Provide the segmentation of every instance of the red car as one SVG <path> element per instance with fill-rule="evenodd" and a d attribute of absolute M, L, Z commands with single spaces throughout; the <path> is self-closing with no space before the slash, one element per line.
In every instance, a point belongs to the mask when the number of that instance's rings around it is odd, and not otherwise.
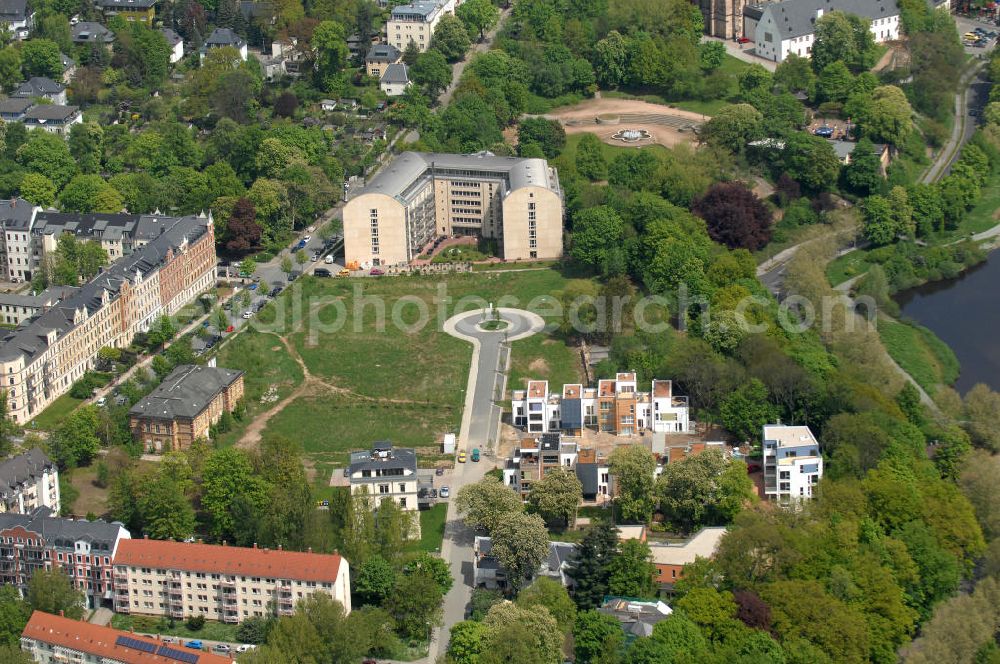
<path fill-rule="evenodd" d="M 229 325 L 226 329 L 225 331 L 226 333 L 230 333 L 234 331 L 234 327 L 233 325 Z"/>
<path fill-rule="evenodd" d="M 370 272 L 370 276 L 380 276 L 384 275 L 384 271 L 380 269 L 376 268 L 373 268 Z"/>
<path fill-rule="evenodd" d="M 749 38 L 744 36 L 737 39 L 737 43 L 743 44 L 750 43 L 752 40 Z"/>

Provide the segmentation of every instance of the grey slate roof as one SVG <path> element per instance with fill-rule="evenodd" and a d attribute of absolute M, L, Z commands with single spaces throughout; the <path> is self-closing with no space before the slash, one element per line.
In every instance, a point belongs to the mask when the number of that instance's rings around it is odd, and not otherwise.
<path fill-rule="evenodd" d="M 49 78 L 45 77 L 33 77 L 19 86 L 12 96 L 17 97 L 41 97 L 49 95 L 57 95 L 65 91 L 65 87 Z"/>
<path fill-rule="evenodd" d="M 408 69 L 406 63 L 394 63 L 387 66 L 379 82 L 390 84 L 405 84 L 409 82 Z"/>
<path fill-rule="evenodd" d="M 536 158 L 501 157 L 485 151 L 473 154 L 403 152 L 364 187 L 363 193 L 380 193 L 393 197 L 402 197 L 408 188 L 423 176 L 430 174 L 431 169 L 439 173 L 473 171 L 491 177 L 506 179 L 511 190 L 530 185 L 545 187 L 555 191 L 559 190 L 558 180 L 548 168 L 545 160 Z"/>
<path fill-rule="evenodd" d="M 103 9 L 108 9 L 112 10 L 124 7 L 130 8 L 147 9 L 154 6 L 157 0 L 96 0 L 96 4 Z"/>
<path fill-rule="evenodd" d="M 0 293 L 0 306 L 5 305 L 39 308 L 51 305 L 74 294 L 79 289 L 71 286 L 53 286 L 36 295 L 23 295 L 15 293 Z"/>
<path fill-rule="evenodd" d="M 426 0 L 404 5 L 399 5 L 393 8 L 391 13 L 393 19 L 404 19 L 415 16 L 419 16 L 425 19 L 437 10 L 439 6 L 438 2 Z"/>
<path fill-rule="evenodd" d="M 0 200 L 0 224 L 4 229 L 15 230 L 26 230 L 30 227 L 32 218 L 33 207 L 31 203 L 21 198 L 14 198 Z"/>
<path fill-rule="evenodd" d="M 115 37 L 114 33 L 100 23 L 83 21 L 78 23 L 72 27 L 72 41 L 80 43 L 86 43 L 97 42 L 110 43 L 114 41 Z"/>
<path fill-rule="evenodd" d="M 238 48 L 244 45 L 244 41 L 230 28 L 216 28 L 204 43 L 207 48 L 230 46 Z"/>
<path fill-rule="evenodd" d="M 51 471 L 56 469 L 55 465 L 40 448 L 36 447 L 27 452 L 11 458 L 0 464 L 0 497 L 7 498 L 18 491 L 26 482 L 37 479 L 47 469 Z"/>
<path fill-rule="evenodd" d="M 0 341 L 0 360 L 9 361 L 23 355 L 27 364 L 47 348 L 44 338 L 47 332 L 54 330 L 60 338 L 73 328 L 75 311 L 86 308 L 91 314 L 103 307 L 103 295 L 106 290 L 112 299 L 117 295 L 124 281 L 134 281 L 138 270 L 145 276 L 162 265 L 168 252 L 177 248 L 185 241 L 193 243 L 207 231 L 207 219 L 193 216 L 175 218 L 169 227 L 164 226 L 161 234 L 129 255 L 117 261 L 94 279 L 82 287 L 73 295 L 41 315 L 28 325 L 19 328 Z"/>
<path fill-rule="evenodd" d="M 355 472 L 367 470 L 403 469 L 416 473 L 417 463 L 415 451 L 411 448 L 395 448 L 389 441 L 378 441 L 373 446 L 373 451 L 364 451 L 352 452 L 350 456 L 349 473 L 353 476 Z M 371 478 L 363 478 L 367 482 Z"/>
<path fill-rule="evenodd" d="M 168 420 L 173 420 L 179 418 L 192 419 L 204 411 L 213 399 L 239 378 L 244 372 L 239 370 L 195 365 L 180 365 L 171 372 L 154 391 L 133 406 L 129 412 L 129 416 Z"/>
<path fill-rule="evenodd" d="M 26 515 L 11 513 L 0 514 L 0 530 L 21 526 L 42 536 L 47 544 L 59 548 L 74 548 L 75 541 L 89 541 L 93 552 L 101 553 L 113 551 L 115 542 L 121 534 L 128 538 L 129 533 L 120 522 L 107 522 L 99 519 L 94 521 L 66 519 L 54 516 L 52 510 L 42 507 Z"/>
<path fill-rule="evenodd" d="M 182 41 L 182 38 L 173 30 L 169 28 L 161 28 L 160 32 L 164 37 L 169 46 L 173 47 L 174 46 Z"/>
<path fill-rule="evenodd" d="M 12 98 L 14 97 L 0 101 L 0 114 L 15 114 L 20 115 L 27 111 L 34 103 L 32 99 L 17 97 L 19 98 Z"/>
<path fill-rule="evenodd" d="M 0 21 L 7 22 L 17 22 L 24 21 L 27 15 L 27 5 L 26 0 L 0 0 Z"/>
<path fill-rule="evenodd" d="M 582 494 L 585 496 L 592 495 L 596 495 L 598 491 L 598 465 L 595 463 L 577 463 L 575 470 L 578 479 L 582 485 Z"/>
<path fill-rule="evenodd" d="M 896 0 L 786 0 L 762 6 L 763 12 L 769 12 L 773 15 L 781 41 L 810 34 L 815 31 L 815 22 L 818 10 L 828 13 L 834 11 L 838 11 L 871 19 L 886 18 L 899 15 L 900 11 Z"/>
<path fill-rule="evenodd" d="M 393 45 L 385 43 L 380 43 L 372 46 L 365 57 L 366 61 L 377 62 L 387 62 L 394 63 L 398 61 L 401 56 L 400 51 Z"/>
<path fill-rule="evenodd" d="M 79 110 L 79 106 L 51 104 L 39 104 L 29 109 L 25 114 L 25 120 L 56 121 L 66 121 L 76 114 Z"/>

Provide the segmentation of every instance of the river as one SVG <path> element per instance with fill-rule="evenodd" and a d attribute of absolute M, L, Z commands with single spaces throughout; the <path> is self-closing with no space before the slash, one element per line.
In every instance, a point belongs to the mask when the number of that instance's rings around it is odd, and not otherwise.
<path fill-rule="evenodd" d="M 898 294 L 895 299 L 900 306 L 903 317 L 911 319 L 931 330 L 954 351 L 960 363 L 961 373 L 954 387 L 963 394 L 977 383 L 984 383 L 995 390 L 1000 390 L 1000 288 L 1000 254 L 993 253 L 986 262 L 965 271 L 958 278 L 930 283 Z"/>

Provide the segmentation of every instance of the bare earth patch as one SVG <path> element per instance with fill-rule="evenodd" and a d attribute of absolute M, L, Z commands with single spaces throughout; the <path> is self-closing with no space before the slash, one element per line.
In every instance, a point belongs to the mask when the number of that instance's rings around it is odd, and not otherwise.
<path fill-rule="evenodd" d="M 529 364 L 529 371 L 539 374 L 546 374 L 549 370 L 549 366 L 545 359 L 541 358 L 537 358 Z"/>

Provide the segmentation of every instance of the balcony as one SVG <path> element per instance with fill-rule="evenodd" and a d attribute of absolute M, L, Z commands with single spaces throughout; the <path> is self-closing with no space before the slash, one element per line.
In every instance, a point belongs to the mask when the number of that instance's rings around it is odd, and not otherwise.
<path fill-rule="evenodd" d="M 237 605 L 238 601 L 237 597 L 233 594 L 223 595 L 222 601 L 225 606 L 233 606 Z"/>
<path fill-rule="evenodd" d="M 170 617 L 183 619 L 184 615 L 183 606 L 170 607 L 169 613 Z"/>
<path fill-rule="evenodd" d="M 239 622 L 239 616 L 237 611 L 226 611 L 223 616 L 223 622 L 227 623 L 234 624 Z"/>
<path fill-rule="evenodd" d="M 285 607 L 279 606 L 278 611 L 278 616 L 290 616 L 294 615 L 294 609 L 291 607 Z"/>

